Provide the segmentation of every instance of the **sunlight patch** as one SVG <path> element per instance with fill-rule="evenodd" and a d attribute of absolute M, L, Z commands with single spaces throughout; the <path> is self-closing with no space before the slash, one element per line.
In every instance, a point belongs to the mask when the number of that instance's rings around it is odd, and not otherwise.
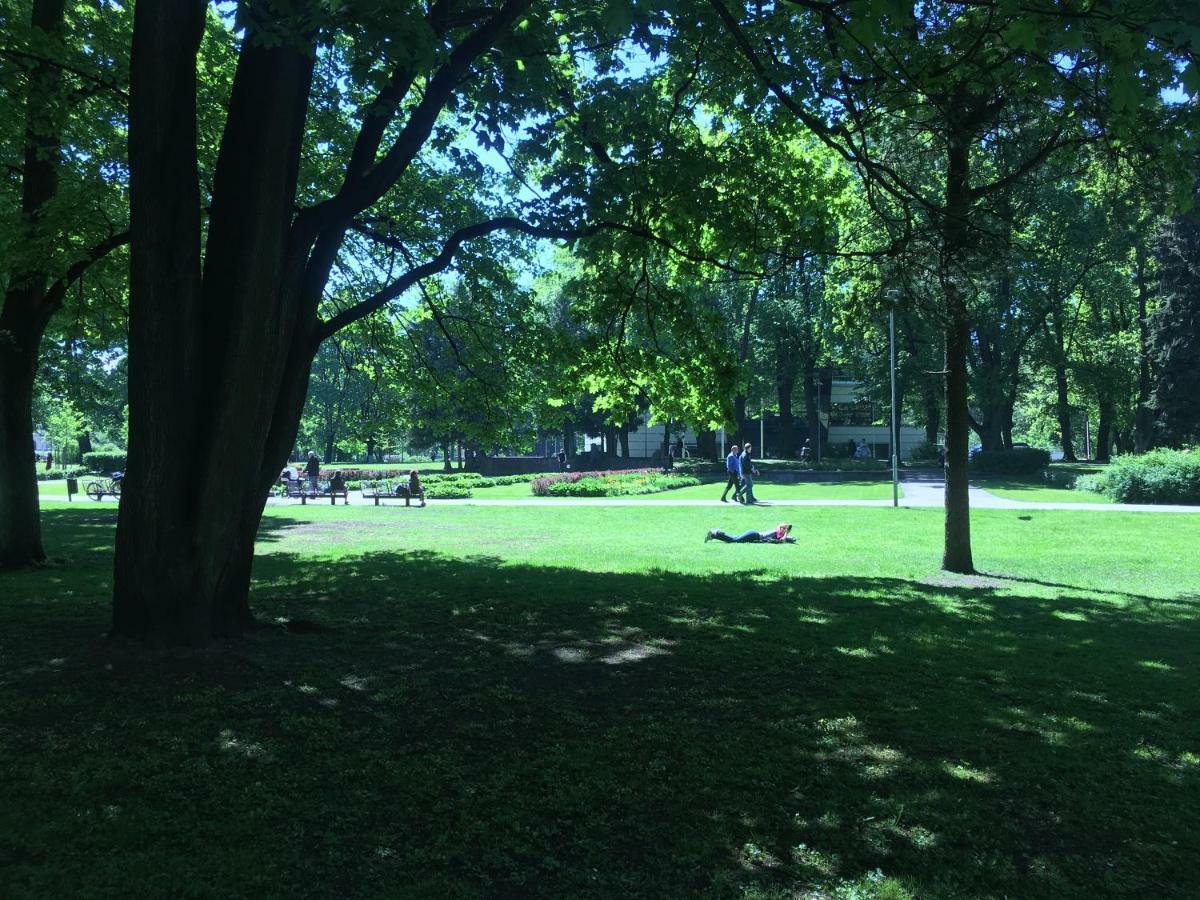
<path fill-rule="evenodd" d="M 943 761 L 942 770 L 951 777 L 960 780 L 980 784 L 992 784 L 996 780 L 994 774 L 986 770 L 978 768 L 964 762 Z"/>
<path fill-rule="evenodd" d="M 1139 666 L 1156 671 L 1171 672 L 1175 671 L 1175 667 L 1161 661 L 1143 660 L 1138 663 Z"/>
<path fill-rule="evenodd" d="M 238 754 L 250 759 L 263 759 L 269 756 L 264 746 L 260 743 L 245 740 L 236 736 L 232 730 L 225 729 L 220 732 L 218 739 L 218 745 L 221 750 Z"/>

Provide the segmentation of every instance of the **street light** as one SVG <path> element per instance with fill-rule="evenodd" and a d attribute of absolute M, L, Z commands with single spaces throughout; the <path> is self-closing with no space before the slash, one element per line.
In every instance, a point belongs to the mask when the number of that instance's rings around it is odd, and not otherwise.
<path fill-rule="evenodd" d="M 886 294 L 890 306 L 889 313 L 889 344 L 891 400 L 890 433 L 891 459 L 893 490 L 893 506 L 898 508 L 898 420 L 896 374 L 895 317 L 895 307 L 900 295 L 899 290 L 891 289 Z"/>

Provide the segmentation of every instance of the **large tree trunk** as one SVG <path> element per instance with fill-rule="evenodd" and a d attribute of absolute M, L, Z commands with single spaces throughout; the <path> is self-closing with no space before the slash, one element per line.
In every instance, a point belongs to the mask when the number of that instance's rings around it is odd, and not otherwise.
<path fill-rule="evenodd" d="M 697 434 L 697 454 L 700 458 L 714 460 L 719 459 L 719 448 L 717 445 L 717 432 L 706 429 L 702 429 Z"/>
<path fill-rule="evenodd" d="M 956 265 L 967 238 L 967 215 L 969 208 L 969 148 L 965 141 L 952 137 L 947 156 L 947 175 L 945 220 L 943 224 L 943 257 L 941 279 L 945 299 L 946 445 L 944 544 L 942 568 L 956 573 L 969 574 L 974 572 L 970 532 L 968 456 L 969 428 L 967 360 L 970 342 L 970 329 L 965 301 L 956 279 L 958 273 L 946 267 Z"/>
<path fill-rule="evenodd" d="M 312 53 L 294 43 L 262 47 L 249 27 L 239 61 L 215 175 L 203 275 L 200 256 L 201 226 L 196 151 L 196 57 L 208 4 L 201 1 L 167 5 L 148 1 L 137 5 L 131 63 L 130 142 L 131 263 L 129 358 L 130 430 L 128 470 L 119 513 L 114 585 L 113 634 L 146 642 L 196 645 L 241 634 L 252 622 L 247 598 L 254 543 L 266 495 L 293 445 L 316 343 L 312 326 L 316 310 L 302 305 L 297 267 L 286 265 L 300 146 L 312 67 Z"/>
<path fill-rule="evenodd" d="M 617 431 L 621 457 L 627 460 L 630 456 L 629 441 L 629 434 L 630 430 L 627 425 L 623 425 Z"/>
<path fill-rule="evenodd" d="M 0 330 L 9 340 L 0 342 L 0 569 L 42 563 L 46 558 L 41 539 L 38 489 L 32 439 L 32 402 L 37 350 L 41 332 L 35 338 L 28 328 L 24 334 L 13 330 L 8 306 L 0 317 Z"/>
<path fill-rule="evenodd" d="M 736 442 L 743 442 L 746 438 L 744 432 L 746 428 L 747 412 L 747 397 L 743 394 L 739 394 L 734 396 L 734 410 L 735 424 L 734 433 Z"/>

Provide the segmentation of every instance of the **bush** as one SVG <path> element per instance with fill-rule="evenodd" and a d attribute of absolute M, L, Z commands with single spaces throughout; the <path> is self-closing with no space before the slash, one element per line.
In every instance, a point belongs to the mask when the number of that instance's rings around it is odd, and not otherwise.
<path fill-rule="evenodd" d="M 118 451 L 97 451 L 83 454 L 82 465 L 89 473 L 109 474 L 116 471 L 124 471 L 126 467 L 126 453 Z"/>
<path fill-rule="evenodd" d="M 546 487 L 546 493 L 538 496 L 547 497 L 632 497 L 645 493 L 657 493 L 700 484 L 700 479 L 690 475 L 667 475 L 660 473 L 658 468 L 633 474 L 617 473 L 606 473 L 576 480 L 554 481 Z"/>
<path fill-rule="evenodd" d="M 81 466 L 69 466 L 65 467 L 55 468 L 49 471 L 40 468 L 37 472 L 37 481 L 50 481 L 71 478 L 79 478 L 89 474 L 88 470 Z"/>
<path fill-rule="evenodd" d="M 911 450 L 910 459 L 915 462 L 929 462 L 939 460 L 941 451 L 937 444 L 927 441 L 922 441 Z"/>
<path fill-rule="evenodd" d="M 1160 449 L 1141 455 L 1117 456 L 1101 474 L 1080 477 L 1076 482 L 1076 489 L 1091 490 L 1105 495 L 1116 502 L 1135 503 L 1200 504 L 1200 451 Z"/>
<path fill-rule="evenodd" d="M 424 484 L 426 499 L 469 499 L 474 495 L 469 487 L 455 484 Z"/>
<path fill-rule="evenodd" d="M 1049 451 L 1037 448 L 1017 448 L 1009 450 L 979 450 L 970 461 L 971 468 L 978 473 L 997 475 L 1024 476 L 1035 476 L 1042 472 L 1050 463 Z"/>

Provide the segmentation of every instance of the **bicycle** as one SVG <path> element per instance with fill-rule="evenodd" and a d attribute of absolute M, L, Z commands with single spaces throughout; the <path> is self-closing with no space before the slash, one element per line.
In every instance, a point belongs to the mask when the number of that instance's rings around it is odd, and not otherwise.
<path fill-rule="evenodd" d="M 110 477 L 92 481 L 87 484 L 85 492 L 88 497 L 99 502 L 105 496 L 113 496 L 119 498 L 121 493 L 121 488 L 124 472 L 114 472 Z"/>

